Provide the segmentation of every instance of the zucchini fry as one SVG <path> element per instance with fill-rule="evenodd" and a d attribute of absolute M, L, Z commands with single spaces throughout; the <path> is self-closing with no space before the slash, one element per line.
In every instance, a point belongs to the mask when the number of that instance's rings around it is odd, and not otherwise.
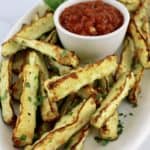
<path fill-rule="evenodd" d="M 135 76 L 135 79 L 136 81 L 134 86 L 132 90 L 131 88 L 131 90 L 128 97 L 129 100 L 132 104 L 137 105 L 138 103 L 138 96 L 140 92 L 140 83 L 143 75 L 144 69 L 142 65 L 138 64 L 135 66 L 135 70 L 134 68 L 133 72 Z"/>
<path fill-rule="evenodd" d="M 92 97 L 87 100 L 84 101 L 79 105 L 72 110 L 72 113 L 69 113 L 61 118 L 58 122 L 53 130 L 43 135 L 36 143 L 31 146 L 27 147 L 27 149 L 25 150 L 29 150 L 34 149 L 34 150 L 49 149 L 53 150 L 57 149 L 68 141 L 71 137 L 88 123 L 92 114 L 95 112 L 96 108 L 96 106 L 94 98 L 93 99 Z"/>
<path fill-rule="evenodd" d="M 31 144 L 34 136 L 34 132 L 36 125 L 36 115 L 37 105 L 36 107 L 37 99 L 37 95 L 39 84 L 39 68 L 36 66 L 31 65 L 27 65 L 24 67 L 23 74 L 23 91 L 21 96 L 20 113 L 15 127 L 13 131 L 13 141 L 15 146 L 18 147 L 24 146 L 28 144 Z"/>
<path fill-rule="evenodd" d="M 115 140 L 118 136 L 118 126 L 119 120 L 118 113 L 116 110 L 113 115 L 109 118 L 108 119 L 105 123 L 100 129 L 99 131 L 100 137 L 101 139 L 110 140 Z"/>
<path fill-rule="evenodd" d="M 37 53 L 32 51 L 31 53 L 30 51 L 29 58 L 29 64 L 35 64 L 39 66 L 40 72 L 40 94 L 42 99 L 42 103 L 40 107 L 41 107 L 41 114 L 43 121 L 51 121 L 55 119 L 59 116 L 57 106 L 58 105 L 54 102 L 49 101 L 48 98 L 47 94 L 45 93 L 44 86 L 44 81 L 49 78 L 48 71 L 46 66 L 44 62 L 43 56 Z"/>
<path fill-rule="evenodd" d="M 73 92 L 77 92 L 80 89 L 86 85 L 90 84 L 96 80 L 97 79 L 103 78 L 103 77 L 108 75 L 116 70 L 117 66 L 117 57 L 115 56 L 109 56 L 104 59 L 94 64 L 90 64 L 85 66 L 85 67 L 77 69 L 66 75 L 58 78 L 54 81 L 48 80 L 45 82 L 45 89 L 46 89 L 48 94 L 49 100 L 54 101 L 58 101 L 68 95 Z"/>
<path fill-rule="evenodd" d="M 1 63 L 0 70 L 0 98 L 2 113 L 2 117 L 4 121 L 6 124 L 10 124 L 14 121 L 15 117 L 15 115 L 11 104 L 12 102 L 12 100 L 10 90 L 10 86 L 12 69 L 12 59 L 10 58 L 5 58 L 7 59 L 3 59 Z"/>
<path fill-rule="evenodd" d="M 77 56 L 76 56 L 74 52 L 67 50 L 65 50 L 55 45 L 50 44 L 42 41 L 35 40 L 31 40 L 27 39 L 17 36 L 13 38 L 15 39 L 14 40 L 21 45 L 27 47 L 31 48 L 49 57 L 51 57 L 55 59 L 55 60 L 59 62 L 58 63 L 71 66 L 75 67 L 79 64 L 79 60 Z M 14 54 L 13 52 L 12 54 Z"/>
<path fill-rule="evenodd" d="M 132 90 L 131 90 L 129 94 L 128 99 L 131 104 L 137 105 L 137 99 L 139 92 L 139 87 L 141 79 L 144 69 L 138 62 L 137 58 L 134 56 L 136 56 L 136 52 L 134 44 L 132 39 L 128 36 L 127 36 L 124 44 L 124 48 L 122 52 L 121 57 L 120 63 L 116 73 L 116 79 L 117 79 L 122 75 L 125 73 L 127 73 L 131 71 L 133 71 L 133 72 L 135 76 L 135 81 L 136 79 L 135 85 Z"/>
<path fill-rule="evenodd" d="M 23 75 L 22 71 L 19 75 L 19 76 L 16 82 L 13 84 L 12 89 L 12 95 L 15 100 L 20 101 L 21 94 L 23 89 Z"/>
<path fill-rule="evenodd" d="M 138 8 L 140 4 L 140 1 L 142 0 L 118 0 L 125 5 L 130 12 L 133 12 L 138 9 Z"/>
<path fill-rule="evenodd" d="M 111 117 L 106 120 L 104 124 L 99 130 L 99 134 L 101 139 L 108 140 L 115 140 L 118 136 L 118 121 L 119 123 L 118 117 L 118 113 L 116 110 L 115 112 Z M 101 81 L 99 86 L 100 90 L 100 93 L 99 93 L 101 97 L 97 97 L 101 100 L 101 99 L 104 100 L 108 94 L 115 82 L 114 80 L 114 76 L 112 75 L 110 75 L 100 80 Z"/>
<path fill-rule="evenodd" d="M 82 150 L 84 146 L 84 143 L 88 135 L 89 131 L 89 127 L 87 126 L 86 126 L 83 128 L 71 138 L 68 142 L 68 143 L 65 144 L 64 149 L 67 150 Z"/>
<path fill-rule="evenodd" d="M 146 44 L 148 49 L 150 50 L 150 23 L 149 19 L 150 15 L 148 11 L 149 11 L 150 1 L 148 0 L 143 0 L 143 1 L 140 8 L 139 6 L 139 9 L 138 9 L 133 17 L 134 22 L 137 29 L 140 34 L 145 41 Z"/>
<path fill-rule="evenodd" d="M 149 68 L 150 67 L 149 54 L 148 48 L 144 40 L 136 28 L 135 24 L 133 23 L 135 22 L 131 22 L 129 27 L 130 29 L 130 31 L 134 40 L 135 45 L 137 53 L 137 56 L 141 63 L 145 68 Z"/>
<path fill-rule="evenodd" d="M 43 34 L 53 29 L 54 28 L 53 15 L 52 13 L 47 13 L 46 15 L 42 17 L 38 20 L 29 25 L 25 25 L 13 38 L 5 42 L 2 47 L 2 55 L 5 56 L 9 56 L 15 54 L 15 53 L 23 48 L 22 45 L 21 45 L 14 40 L 15 36 L 18 36 L 29 39 L 37 39 Z"/>
<path fill-rule="evenodd" d="M 127 73 L 131 71 L 134 57 L 135 55 L 135 49 L 133 41 L 129 36 L 126 36 L 126 38 L 123 44 L 123 50 L 122 50 L 120 62 L 118 68 L 116 72 L 116 79 L 120 79 L 118 78 L 120 77 L 125 73 Z"/>
<path fill-rule="evenodd" d="M 101 106 L 97 109 L 96 113 L 92 116 L 91 120 L 91 124 L 95 127 L 97 128 L 101 128 L 105 122 L 116 110 L 122 101 L 128 94 L 129 90 L 131 90 L 133 87 L 135 83 L 135 79 L 133 73 L 128 73 L 130 74 L 124 75 L 122 76 L 113 87 L 106 98 L 101 104 Z"/>

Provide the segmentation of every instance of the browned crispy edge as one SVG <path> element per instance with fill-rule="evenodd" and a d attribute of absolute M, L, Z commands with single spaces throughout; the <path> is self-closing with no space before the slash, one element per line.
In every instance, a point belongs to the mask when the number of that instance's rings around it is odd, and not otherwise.
<path fill-rule="evenodd" d="M 61 127 L 62 128 L 59 128 L 49 132 L 48 135 L 47 135 L 40 141 L 33 146 L 33 149 L 37 147 L 35 146 L 39 146 L 38 145 L 43 143 L 44 140 L 50 136 L 50 135 L 55 133 L 56 132 L 61 132 L 66 128 L 73 125 L 74 124 L 78 121 L 80 112 L 81 112 L 84 106 L 88 101 L 85 101 L 77 113 L 77 114 L 76 118 L 74 118 L 73 122 Z M 94 97 L 91 96 L 91 98 L 95 99 L 94 98 Z M 95 103 L 95 102 L 94 101 L 94 103 Z"/>

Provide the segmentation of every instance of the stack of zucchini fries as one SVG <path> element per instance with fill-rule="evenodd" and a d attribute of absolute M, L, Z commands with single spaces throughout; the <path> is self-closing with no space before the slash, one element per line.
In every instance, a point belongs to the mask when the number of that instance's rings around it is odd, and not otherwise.
<path fill-rule="evenodd" d="M 78 56 L 72 51 L 64 49 L 61 45 L 59 41 L 53 20 L 53 13 L 48 9 L 43 16 L 36 15 L 31 23 L 22 27 L 20 31 L 2 45 L 2 54 L 3 58 L 0 64 L 0 100 L 3 122 L 13 127 L 12 139 L 15 147 L 22 147 L 28 150 L 54 150 L 58 149 L 71 150 L 79 150 L 83 149 L 84 143 L 90 131 L 93 126 L 98 132 L 100 139 L 112 141 L 118 139 L 118 128 L 119 120 L 118 109 L 122 101 L 126 99 L 133 105 L 138 105 L 138 96 L 140 92 L 140 85 L 144 69 L 150 68 L 150 23 L 148 13 L 149 0 L 120 0 L 128 9 L 131 15 L 131 19 L 126 37 L 123 43 L 123 49 L 120 56 L 112 55 L 107 57 L 92 64 L 88 64 L 81 67 Z M 19 113 L 15 114 L 16 107 L 12 105 L 17 102 L 19 105 Z"/>

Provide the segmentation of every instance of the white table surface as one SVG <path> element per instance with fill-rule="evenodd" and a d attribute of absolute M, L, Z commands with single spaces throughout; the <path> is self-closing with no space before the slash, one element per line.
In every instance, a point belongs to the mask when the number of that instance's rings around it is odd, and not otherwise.
<path fill-rule="evenodd" d="M 37 0 L 0 0 L 0 43 L 1 41 L 5 36 L 11 28 L 19 18 L 20 17 L 30 8 L 39 1 Z M 150 138 L 150 134 L 145 141 L 138 150 L 150 150 L 150 144 L 149 140 Z M 133 140 L 135 139 L 130 139 Z"/>

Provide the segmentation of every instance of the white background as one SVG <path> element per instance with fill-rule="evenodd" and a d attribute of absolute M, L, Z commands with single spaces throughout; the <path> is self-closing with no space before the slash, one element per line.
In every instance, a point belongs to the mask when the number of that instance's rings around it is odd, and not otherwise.
<path fill-rule="evenodd" d="M 1 41 L 9 31 L 10 29 L 15 23 L 19 18 L 20 17 L 29 9 L 35 4 L 39 1 L 37 0 L 0 0 L 0 43 Z M 150 135 L 141 146 L 138 150 L 150 150 L 150 145 L 149 140 L 150 142 Z M 128 140 L 133 140 L 134 142 L 134 139 L 130 139 L 130 136 Z M 2 150 L 2 147 L 0 147 L 0 150 Z"/>

